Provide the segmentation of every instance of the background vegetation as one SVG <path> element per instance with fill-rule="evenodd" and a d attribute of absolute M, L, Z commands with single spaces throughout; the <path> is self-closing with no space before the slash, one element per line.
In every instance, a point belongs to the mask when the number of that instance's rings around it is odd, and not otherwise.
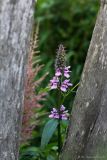
<path fill-rule="evenodd" d="M 97 0 L 66 0 L 68 1 L 62 0 L 38 0 L 35 9 L 35 13 L 34 17 L 35 21 L 35 27 L 39 21 L 39 48 L 40 52 L 39 57 L 39 63 L 40 65 L 44 64 L 44 66 L 41 70 L 35 77 L 35 82 L 40 78 L 45 75 L 48 70 L 49 74 L 42 82 L 39 86 L 35 88 L 36 96 L 41 87 L 45 87 L 48 83 L 54 72 L 54 61 L 56 54 L 56 50 L 60 43 L 64 44 L 67 53 L 66 55 L 68 64 L 72 66 L 72 81 L 74 85 L 80 80 L 81 74 L 84 64 L 91 37 L 94 26 L 99 5 Z M 30 139 L 25 143 L 21 145 L 20 154 L 20 160 L 48 160 L 56 160 L 56 154 L 57 146 L 56 142 L 57 140 L 55 135 L 50 144 L 43 151 L 40 147 L 40 142 L 43 126 L 47 120 L 47 114 L 51 106 L 55 104 L 55 96 L 51 93 L 46 96 L 46 101 L 40 102 L 44 107 L 37 109 L 34 111 L 36 115 L 33 123 L 37 124 L 35 128 L 32 132 Z M 72 103 L 75 95 L 74 93 L 71 98 L 71 96 L 67 100 L 66 106 L 70 106 L 69 110 L 71 110 Z M 63 123 L 62 132 L 66 132 L 65 131 L 67 124 Z M 63 140 L 65 136 L 63 133 Z"/>

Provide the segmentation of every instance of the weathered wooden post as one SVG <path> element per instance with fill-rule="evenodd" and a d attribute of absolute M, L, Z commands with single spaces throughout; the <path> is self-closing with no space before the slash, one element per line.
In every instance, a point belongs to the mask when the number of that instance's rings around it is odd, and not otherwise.
<path fill-rule="evenodd" d="M 34 0 L 0 0 L 0 160 L 17 160 L 18 158 L 18 154 L 19 136 L 21 123 L 23 98 L 24 87 L 25 67 L 29 45 L 30 34 L 32 27 L 33 21 L 33 10 Z"/>
<path fill-rule="evenodd" d="M 62 153 L 60 157 L 61 160 L 88 160 L 86 159 L 99 160 L 97 159 L 106 160 L 107 158 L 107 0 L 101 0 L 101 4 L 97 19 L 91 42 L 86 60 L 79 89 L 78 89 L 76 97 L 74 103 L 71 117 L 69 129 L 67 139 L 64 145 Z"/>

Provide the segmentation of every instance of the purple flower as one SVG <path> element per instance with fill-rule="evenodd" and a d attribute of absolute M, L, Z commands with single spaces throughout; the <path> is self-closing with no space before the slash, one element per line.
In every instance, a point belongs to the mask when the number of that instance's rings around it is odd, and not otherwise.
<path fill-rule="evenodd" d="M 62 104 L 60 110 L 61 112 L 65 111 L 65 106 L 63 105 Z"/>
<path fill-rule="evenodd" d="M 71 77 L 70 76 L 70 74 L 68 73 L 72 72 L 68 69 L 70 69 L 70 66 L 66 67 L 64 69 L 64 76 L 67 78 Z"/>
<path fill-rule="evenodd" d="M 61 119 L 63 120 L 67 120 L 68 118 L 68 114 L 66 110 L 66 113 L 61 114 Z"/>
<path fill-rule="evenodd" d="M 70 87 L 68 86 L 72 86 L 72 83 L 68 82 L 71 80 L 64 80 L 61 85 L 60 89 L 62 90 L 60 91 L 67 92 L 67 89 Z"/>
<path fill-rule="evenodd" d="M 60 112 L 60 118 L 63 120 L 67 120 L 69 115 L 68 112 L 68 110 L 65 110 L 65 109 L 64 105 L 61 105 Z"/>
<path fill-rule="evenodd" d="M 50 116 L 49 114 L 49 118 L 59 119 L 59 115 L 57 109 L 56 108 L 52 108 L 54 109 L 52 110 Z"/>
<path fill-rule="evenodd" d="M 53 77 L 52 81 L 51 79 L 50 82 L 51 89 L 56 89 L 58 87 L 58 83 L 59 81 L 58 77 L 54 76 L 56 77 Z"/>
<path fill-rule="evenodd" d="M 60 76 L 62 75 L 61 70 L 62 69 L 58 68 L 56 70 L 55 76 L 59 77 Z"/>
<path fill-rule="evenodd" d="M 69 111 L 64 109 L 66 108 L 62 105 L 61 104 L 60 110 L 55 109 L 57 108 L 53 108 L 53 111 L 52 109 L 50 116 L 49 114 L 49 118 L 58 119 L 59 119 L 59 118 L 63 120 L 67 120 L 69 115 L 68 112 Z"/>

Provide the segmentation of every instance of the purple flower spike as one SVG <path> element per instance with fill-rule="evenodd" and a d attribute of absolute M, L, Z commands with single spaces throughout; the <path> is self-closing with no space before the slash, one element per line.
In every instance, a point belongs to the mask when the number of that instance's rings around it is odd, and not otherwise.
<path fill-rule="evenodd" d="M 60 89 L 62 90 L 60 91 L 67 92 L 67 88 L 68 90 L 69 86 L 72 86 L 72 83 L 68 82 L 71 80 L 64 80 L 64 81 L 61 86 Z"/>
<path fill-rule="evenodd" d="M 61 105 L 60 109 L 60 113 L 57 109 L 53 108 L 50 115 L 49 114 L 49 118 L 58 119 L 60 118 L 62 120 L 67 120 L 69 115 L 68 112 L 69 111 L 64 109 L 66 108 L 62 105 Z"/>
<path fill-rule="evenodd" d="M 53 77 L 52 81 L 51 79 L 50 82 L 51 89 L 57 89 L 59 80 L 58 77 Z"/>
<path fill-rule="evenodd" d="M 64 69 L 64 76 L 67 78 L 71 77 L 70 76 L 70 74 L 68 73 L 72 72 L 68 69 L 70 69 L 70 66 L 66 67 Z"/>
<path fill-rule="evenodd" d="M 59 67 L 56 71 L 55 76 L 59 77 L 60 76 L 62 75 L 61 70 Z"/>

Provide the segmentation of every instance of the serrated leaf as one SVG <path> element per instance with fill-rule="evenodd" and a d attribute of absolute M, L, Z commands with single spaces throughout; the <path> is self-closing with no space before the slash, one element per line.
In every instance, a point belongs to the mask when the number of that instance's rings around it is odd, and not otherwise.
<path fill-rule="evenodd" d="M 43 130 L 41 141 L 41 147 L 44 148 L 45 148 L 45 147 L 49 142 L 53 135 L 55 131 L 57 126 L 58 126 L 58 120 L 54 119 L 52 119 L 48 121 L 45 126 Z"/>

